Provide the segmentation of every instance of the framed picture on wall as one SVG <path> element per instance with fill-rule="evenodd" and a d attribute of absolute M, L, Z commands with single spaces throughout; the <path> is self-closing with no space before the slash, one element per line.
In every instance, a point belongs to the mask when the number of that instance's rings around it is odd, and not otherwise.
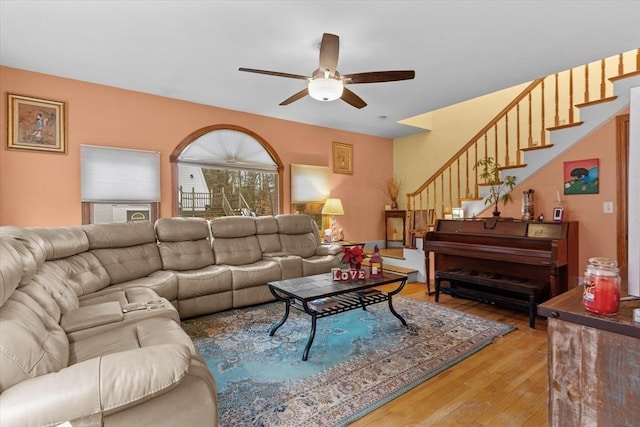
<path fill-rule="evenodd" d="M 563 166 L 564 180 L 564 195 L 595 194 L 599 194 L 599 159 L 595 158 L 593 159 L 588 159 L 564 162 Z"/>
<path fill-rule="evenodd" d="M 17 95 L 7 93 L 8 119 L 8 133 L 7 148 L 11 149 L 48 152 L 65 154 L 67 150 L 66 137 L 66 106 L 64 102 Z"/>
<path fill-rule="evenodd" d="M 334 173 L 353 174 L 353 145 L 344 143 L 337 142 L 333 142 L 333 169 Z"/>

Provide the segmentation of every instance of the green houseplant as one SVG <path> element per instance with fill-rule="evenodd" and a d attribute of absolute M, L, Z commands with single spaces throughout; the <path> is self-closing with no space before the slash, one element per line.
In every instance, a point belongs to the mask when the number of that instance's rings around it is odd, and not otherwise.
<path fill-rule="evenodd" d="M 489 185 L 489 194 L 485 201 L 485 205 L 494 204 L 493 216 L 500 216 L 499 205 L 500 200 L 506 205 L 507 202 L 512 200 L 510 193 L 516 184 L 516 177 L 511 175 L 507 176 L 502 181 L 500 174 L 500 165 L 491 157 L 486 157 L 479 160 L 475 166 L 479 171 L 478 177 L 483 180 L 485 184 Z"/>

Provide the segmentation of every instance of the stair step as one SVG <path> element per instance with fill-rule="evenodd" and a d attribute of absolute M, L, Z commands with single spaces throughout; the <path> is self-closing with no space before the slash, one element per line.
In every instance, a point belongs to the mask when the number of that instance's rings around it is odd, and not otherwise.
<path fill-rule="evenodd" d="M 531 147 L 520 148 L 520 151 L 526 152 L 531 151 L 545 149 L 550 148 L 554 146 L 553 144 L 546 144 L 544 145 L 533 146 Z"/>
<path fill-rule="evenodd" d="M 383 264 L 383 270 L 397 273 L 409 275 L 410 274 L 417 273 L 418 271 L 419 270 L 407 268 L 391 265 L 384 263 Z M 368 259 L 366 259 L 362 262 L 362 266 L 368 266 L 369 264 Z"/>

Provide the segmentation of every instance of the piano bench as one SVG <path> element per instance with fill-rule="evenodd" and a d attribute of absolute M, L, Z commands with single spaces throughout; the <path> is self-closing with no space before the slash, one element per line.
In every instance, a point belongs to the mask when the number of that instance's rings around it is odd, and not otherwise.
<path fill-rule="evenodd" d="M 454 268 L 435 272 L 435 301 L 439 302 L 439 294 L 441 290 L 454 296 L 459 296 L 501 306 L 527 311 L 529 315 L 529 326 L 535 329 L 535 320 L 537 312 L 537 305 L 549 299 L 550 289 L 549 283 L 533 281 L 524 278 L 479 271 Z M 451 285 L 447 288 L 440 284 L 444 281 Z"/>

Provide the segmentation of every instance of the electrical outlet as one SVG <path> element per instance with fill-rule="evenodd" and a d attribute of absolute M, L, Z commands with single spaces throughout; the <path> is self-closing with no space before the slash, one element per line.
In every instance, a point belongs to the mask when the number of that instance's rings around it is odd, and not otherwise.
<path fill-rule="evenodd" d="M 607 214 L 611 214 L 614 212 L 613 203 L 614 202 L 603 202 L 603 213 Z"/>

